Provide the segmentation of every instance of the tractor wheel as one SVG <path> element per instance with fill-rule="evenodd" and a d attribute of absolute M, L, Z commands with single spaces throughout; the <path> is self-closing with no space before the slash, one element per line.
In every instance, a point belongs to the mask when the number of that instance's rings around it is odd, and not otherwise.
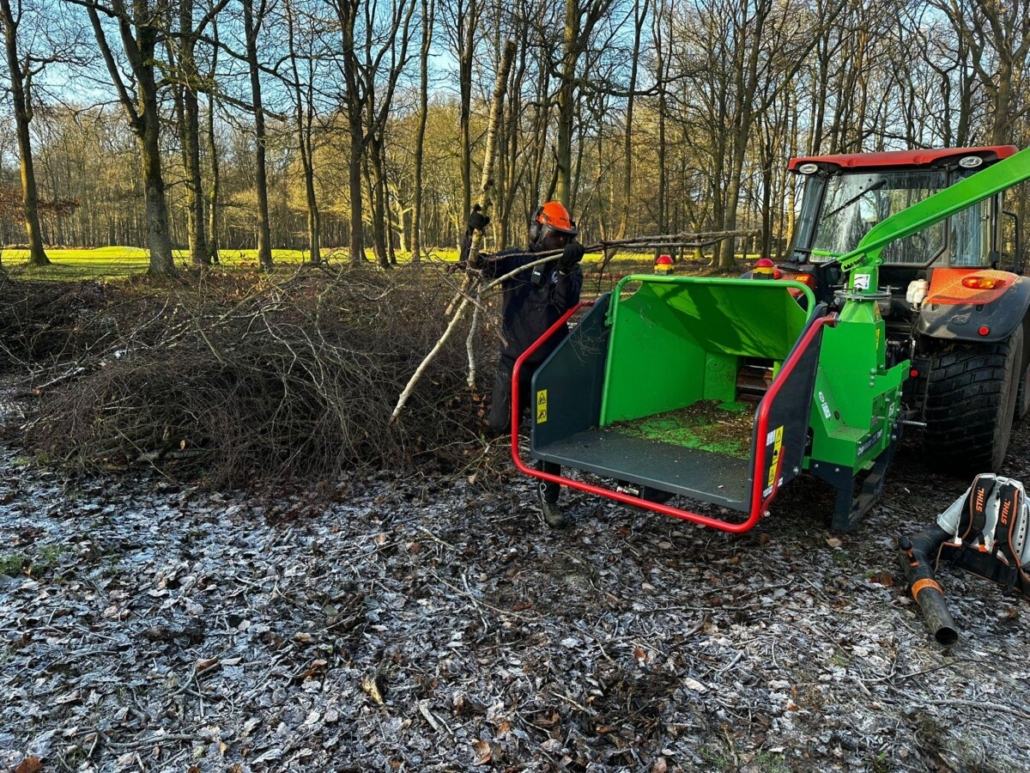
<path fill-rule="evenodd" d="M 1015 420 L 1022 420 L 1030 410 L 1030 363 L 1022 363 L 1022 373 L 1019 377 L 1015 413 Z"/>
<path fill-rule="evenodd" d="M 932 464 L 940 469 L 965 476 L 999 471 L 1008 447 L 1016 406 L 1018 376 L 1024 333 L 1021 325 L 1006 342 L 980 345 L 956 344 L 941 351 L 933 360 L 928 378 L 925 415 L 924 451 Z"/>

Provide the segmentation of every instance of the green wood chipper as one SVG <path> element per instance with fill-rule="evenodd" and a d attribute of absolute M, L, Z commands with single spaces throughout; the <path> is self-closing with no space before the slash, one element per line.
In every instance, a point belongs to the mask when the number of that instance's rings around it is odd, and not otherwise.
<path fill-rule="evenodd" d="M 626 276 L 613 291 L 595 300 L 533 377 L 529 457 L 588 474 L 572 477 L 542 472 L 521 457 L 517 432 L 520 406 L 513 405 L 512 457 L 522 472 L 584 491 L 731 532 L 746 531 L 758 521 L 782 486 L 805 471 L 838 489 L 831 527 L 850 531 L 879 497 L 907 415 L 902 394 L 913 364 L 908 358 L 890 357 L 882 309 L 893 288 L 879 286 L 883 249 L 964 211 L 1030 177 L 1030 148 L 973 174 L 874 225 L 851 251 L 824 257 L 821 270 L 832 264 L 841 272 L 842 284 L 828 300 L 812 290 L 811 282 L 645 275 Z M 522 362 L 543 342 L 565 328 L 576 307 L 517 362 L 512 384 L 517 384 Z M 667 504 L 673 495 L 709 505 L 707 514 Z"/>

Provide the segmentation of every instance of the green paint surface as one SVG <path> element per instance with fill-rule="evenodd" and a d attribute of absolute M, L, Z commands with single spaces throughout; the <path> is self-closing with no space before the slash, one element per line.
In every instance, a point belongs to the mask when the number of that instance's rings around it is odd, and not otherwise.
<path fill-rule="evenodd" d="M 600 425 L 652 416 L 685 408 L 705 399 L 732 403 L 736 398 L 736 380 L 740 357 L 757 357 L 778 362 L 784 360 L 803 329 L 816 303 L 811 291 L 800 283 L 783 281 L 767 282 L 738 279 L 636 275 L 623 279 L 613 293 L 608 315 L 611 331 L 606 366 Z M 790 294 L 791 289 L 802 294 L 807 310 Z"/>

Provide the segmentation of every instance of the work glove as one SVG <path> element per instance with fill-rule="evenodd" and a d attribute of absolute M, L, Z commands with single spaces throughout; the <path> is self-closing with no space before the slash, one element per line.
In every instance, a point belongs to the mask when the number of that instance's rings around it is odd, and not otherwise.
<path fill-rule="evenodd" d="M 585 253 L 584 245 L 574 242 L 566 245 L 558 261 L 558 270 L 568 273 L 575 265 L 581 261 Z"/>
<path fill-rule="evenodd" d="M 490 217 L 482 213 L 482 207 L 478 204 L 473 207 L 472 212 L 468 215 L 466 223 L 469 232 L 477 231 L 482 231 L 488 226 L 491 221 Z"/>

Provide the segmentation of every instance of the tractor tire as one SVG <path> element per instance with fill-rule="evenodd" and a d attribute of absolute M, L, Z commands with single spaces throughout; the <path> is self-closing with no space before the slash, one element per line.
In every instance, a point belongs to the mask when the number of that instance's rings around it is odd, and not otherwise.
<path fill-rule="evenodd" d="M 1019 377 L 1014 421 L 1022 421 L 1030 410 L 1030 362 L 1026 362 L 1022 364 L 1022 372 Z"/>
<path fill-rule="evenodd" d="M 934 357 L 928 377 L 925 414 L 924 450 L 931 464 L 942 471 L 970 477 L 980 472 L 999 472 L 1009 444 L 1019 388 L 1018 380 L 1024 333 L 1021 324 L 1006 342 L 991 344 L 953 344 Z"/>

